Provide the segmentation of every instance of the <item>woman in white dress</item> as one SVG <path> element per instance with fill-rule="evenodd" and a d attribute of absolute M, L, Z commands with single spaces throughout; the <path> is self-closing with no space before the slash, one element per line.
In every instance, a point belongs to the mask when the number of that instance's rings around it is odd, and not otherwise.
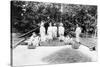
<path fill-rule="evenodd" d="M 49 26 L 47 31 L 48 39 L 53 39 L 53 33 L 52 32 L 53 28 L 51 23 L 49 23 Z"/>
<path fill-rule="evenodd" d="M 80 39 L 81 29 L 78 25 L 78 23 L 75 31 L 76 37 L 76 41 L 79 42 L 80 42 Z"/>
<path fill-rule="evenodd" d="M 52 30 L 53 38 L 56 38 L 57 36 L 57 28 L 55 22 Z"/>
<path fill-rule="evenodd" d="M 60 26 L 58 28 L 59 38 L 60 40 L 64 40 L 64 32 L 65 30 L 62 23 L 60 23 Z"/>
<path fill-rule="evenodd" d="M 45 35 L 46 31 L 44 26 L 44 22 L 41 22 L 40 29 L 40 33 L 41 41 L 45 41 L 46 39 Z"/>

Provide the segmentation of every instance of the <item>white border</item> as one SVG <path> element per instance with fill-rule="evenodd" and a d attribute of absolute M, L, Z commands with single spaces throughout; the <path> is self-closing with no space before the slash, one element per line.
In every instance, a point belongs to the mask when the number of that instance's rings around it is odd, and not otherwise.
<path fill-rule="evenodd" d="M 0 49 L 0 67 L 10 67 L 9 63 L 10 65 L 10 0 L 1 0 L 0 5 L 0 24 L 1 22 L 0 27 L 0 46 L 1 44 Z M 62 3 L 70 4 L 68 3 L 72 4 L 76 4 L 91 5 L 98 5 L 98 15 L 99 15 L 100 15 L 100 7 L 99 3 L 100 1 L 98 0 L 25 0 L 28 1 L 32 1 L 47 2 Z M 66 64 L 62 64 L 48 65 L 42 65 L 37 67 L 39 67 L 43 66 L 44 67 L 67 67 L 65 66 L 70 67 L 68 66 L 72 67 L 76 67 L 74 66 L 80 67 L 81 66 L 82 67 L 87 66 L 91 67 L 89 66 L 94 67 L 98 67 L 100 62 L 100 61 L 96 62 L 92 62 L 86 63 L 76 63 Z M 98 16 L 98 54 L 100 56 L 100 54 L 99 50 L 100 46 L 99 47 L 100 41 L 99 43 L 100 39 L 100 35 L 99 37 L 100 30 L 99 32 L 100 28 L 100 22 L 99 24 L 100 20 L 99 21 L 100 17 Z M 29 67 L 36 67 L 34 66 L 26 66 Z M 99 56 L 99 60 L 100 60 L 100 58 Z"/>

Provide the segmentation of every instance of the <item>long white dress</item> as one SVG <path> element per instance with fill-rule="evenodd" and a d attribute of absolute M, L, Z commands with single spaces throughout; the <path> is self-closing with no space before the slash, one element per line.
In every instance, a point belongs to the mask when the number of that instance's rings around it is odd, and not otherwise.
<path fill-rule="evenodd" d="M 63 36 L 64 34 L 64 32 L 65 30 L 63 26 L 59 26 L 59 32 L 58 30 L 59 36 Z"/>
<path fill-rule="evenodd" d="M 52 34 L 53 27 L 51 26 L 49 26 L 47 31 L 48 37 L 48 39 L 52 39 L 53 37 L 53 32 Z"/>
<path fill-rule="evenodd" d="M 80 42 L 80 38 L 81 28 L 79 27 L 77 27 L 75 32 L 76 34 L 76 41 L 79 42 Z"/>
<path fill-rule="evenodd" d="M 45 35 L 45 31 L 46 31 L 44 26 L 41 26 L 40 29 L 40 33 L 41 41 L 45 41 L 46 40 Z"/>
<path fill-rule="evenodd" d="M 57 37 L 57 27 L 55 26 L 54 25 L 52 31 L 53 37 Z"/>
<path fill-rule="evenodd" d="M 64 42 L 65 37 L 64 36 L 64 32 L 65 30 L 63 26 L 59 26 L 58 30 L 59 36 L 59 40 L 63 40 Z"/>

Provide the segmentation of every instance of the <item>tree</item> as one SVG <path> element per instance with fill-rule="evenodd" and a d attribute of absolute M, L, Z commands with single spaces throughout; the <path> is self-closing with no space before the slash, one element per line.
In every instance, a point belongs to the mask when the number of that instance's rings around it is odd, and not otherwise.
<path fill-rule="evenodd" d="M 11 7 L 15 7 L 10 9 L 12 9 L 12 19 L 13 17 L 12 22 L 13 26 L 18 30 L 22 32 L 26 32 L 35 28 L 37 25 L 38 24 L 43 20 L 47 21 L 48 17 L 51 17 L 48 19 L 54 19 L 56 21 L 60 21 L 58 20 L 60 17 L 60 10 L 59 12 L 60 8 L 60 4 L 48 3 L 39 2 L 25 1 L 12 1 L 11 3 Z M 18 14 L 16 14 L 16 11 L 18 11 Z M 20 7 L 20 11 L 19 9 Z"/>
<path fill-rule="evenodd" d="M 87 5 L 71 4 L 67 4 L 53 3 L 41 2 L 25 1 L 11 1 L 11 19 L 12 27 L 17 29 L 19 33 L 20 32 L 24 33 L 29 31 L 39 26 L 37 25 L 43 20 L 47 22 L 48 22 L 52 21 L 57 23 L 59 22 L 63 22 L 64 26 L 68 33 L 69 32 L 74 31 L 77 23 L 78 24 L 83 28 L 83 33 L 88 32 L 87 30 L 91 31 L 92 29 L 94 33 L 95 29 L 97 29 L 97 6 L 95 5 Z"/>

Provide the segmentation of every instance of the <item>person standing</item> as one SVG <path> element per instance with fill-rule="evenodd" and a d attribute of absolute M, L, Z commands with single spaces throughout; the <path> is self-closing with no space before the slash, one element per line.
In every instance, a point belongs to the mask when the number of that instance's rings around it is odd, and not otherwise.
<path fill-rule="evenodd" d="M 79 44 L 80 43 L 80 39 L 81 29 L 77 23 L 76 27 L 77 25 L 75 32 L 76 36 L 76 40 Z"/>
<path fill-rule="evenodd" d="M 52 30 L 53 38 L 56 38 L 57 36 L 57 28 L 55 22 Z"/>
<path fill-rule="evenodd" d="M 51 36 L 53 36 L 52 32 L 53 28 L 51 23 L 49 23 L 49 26 L 47 31 L 48 39 L 53 39 L 53 37 Z"/>
<path fill-rule="evenodd" d="M 64 40 L 64 32 L 65 30 L 62 23 L 60 23 L 60 26 L 58 28 L 59 39 L 62 40 Z"/>
<path fill-rule="evenodd" d="M 46 40 L 45 35 L 46 31 L 44 26 L 44 22 L 42 21 L 40 25 L 40 34 L 41 40 L 42 42 Z"/>

